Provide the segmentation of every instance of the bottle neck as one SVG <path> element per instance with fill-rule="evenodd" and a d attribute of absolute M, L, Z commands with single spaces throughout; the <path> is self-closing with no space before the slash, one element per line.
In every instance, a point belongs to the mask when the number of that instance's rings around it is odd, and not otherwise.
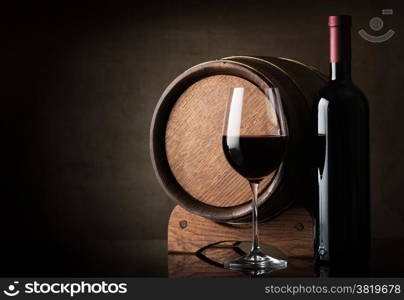
<path fill-rule="evenodd" d="M 340 26 L 331 26 L 330 29 L 330 80 L 334 81 L 345 80 L 351 80 L 351 45 L 350 26 L 342 25 Z"/>
<path fill-rule="evenodd" d="M 347 80 L 351 80 L 351 65 L 350 61 L 346 61 L 342 62 L 330 62 L 330 80 L 334 81 Z"/>

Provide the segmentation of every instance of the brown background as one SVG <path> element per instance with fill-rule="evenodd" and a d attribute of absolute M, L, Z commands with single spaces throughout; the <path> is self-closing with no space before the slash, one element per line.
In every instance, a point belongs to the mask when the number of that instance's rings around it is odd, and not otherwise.
<path fill-rule="evenodd" d="M 353 78 L 368 96 L 371 113 L 371 143 L 373 223 L 373 233 L 376 238 L 404 237 L 404 186 L 401 172 L 404 166 L 403 112 L 404 106 L 403 72 L 404 66 L 402 5 L 397 1 L 245 1 L 165 1 L 121 2 L 37 1 L 17 6 L 11 0 L 2 10 L 2 87 L 1 121 L 5 131 L 2 137 L 1 234 L 8 255 L 22 254 L 28 249 L 42 253 L 46 243 L 59 243 L 55 252 L 70 255 L 73 247 L 77 252 L 90 241 L 125 241 L 165 239 L 168 217 L 173 205 L 158 185 L 150 163 L 148 142 L 151 117 L 159 96 L 170 81 L 187 68 L 204 61 L 231 55 L 264 55 L 290 57 L 315 66 L 328 74 L 328 47 L 327 16 L 331 14 L 351 14 L 353 18 Z M 384 16 L 383 34 L 389 27 L 397 32 L 393 39 L 381 44 L 372 44 L 360 38 L 357 32 L 361 27 L 374 34 L 367 24 L 372 16 L 380 16 L 383 8 L 394 8 L 394 16 Z"/>

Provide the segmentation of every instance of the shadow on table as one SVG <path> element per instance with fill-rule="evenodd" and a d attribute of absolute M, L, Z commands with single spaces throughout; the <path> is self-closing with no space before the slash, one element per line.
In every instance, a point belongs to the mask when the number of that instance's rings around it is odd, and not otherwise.
<path fill-rule="evenodd" d="M 311 277 L 315 276 L 314 270 L 313 257 L 290 257 L 286 258 L 284 254 L 275 248 L 267 246 L 263 246 L 264 252 L 276 258 L 287 259 L 288 265 L 287 269 L 275 270 L 266 274 L 257 276 L 250 273 L 243 273 L 239 271 L 229 270 L 224 268 L 224 262 L 235 259 L 243 255 L 248 251 L 250 244 L 237 242 L 233 243 L 219 243 L 202 249 L 195 254 L 168 254 L 168 276 L 173 278 L 196 277 L 201 278 L 210 277 Z"/>

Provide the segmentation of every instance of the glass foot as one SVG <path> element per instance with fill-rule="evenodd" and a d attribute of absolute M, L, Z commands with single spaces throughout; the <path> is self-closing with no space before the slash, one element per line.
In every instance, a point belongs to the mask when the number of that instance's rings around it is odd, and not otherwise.
<path fill-rule="evenodd" d="M 260 249 L 257 249 L 252 251 L 248 254 L 235 260 L 230 261 L 224 263 L 224 267 L 228 269 L 242 271 L 244 270 L 253 271 L 260 274 L 264 273 L 268 273 L 274 270 L 278 270 L 282 269 L 287 268 L 287 261 L 274 258 L 263 253 Z"/>

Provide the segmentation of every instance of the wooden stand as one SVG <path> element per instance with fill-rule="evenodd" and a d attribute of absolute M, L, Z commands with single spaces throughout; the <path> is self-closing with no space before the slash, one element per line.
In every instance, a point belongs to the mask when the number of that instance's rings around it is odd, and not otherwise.
<path fill-rule="evenodd" d="M 189 212 L 177 205 L 173 210 L 170 217 L 168 227 L 168 253 L 195 253 L 202 248 L 220 242 L 234 242 L 251 241 L 251 224 L 233 224 L 217 223 Z M 313 222 L 309 213 L 303 208 L 294 207 L 286 211 L 269 222 L 259 224 L 260 243 L 276 248 L 288 257 L 302 257 L 309 258 L 313 257 Z"/>

